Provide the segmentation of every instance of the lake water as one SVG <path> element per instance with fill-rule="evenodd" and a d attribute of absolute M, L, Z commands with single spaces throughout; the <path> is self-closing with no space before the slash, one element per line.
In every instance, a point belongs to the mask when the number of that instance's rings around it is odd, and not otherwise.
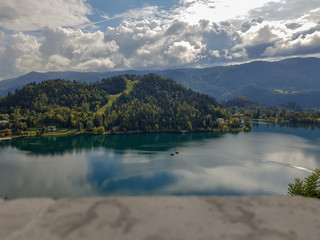
<path fill-rule="evenodd" d="M 320 167 L 320 129 L 282 127 L 264 123 L 255 123 L 252 132 L 226 133 L 153 134 L 139 135 L 94 136 L 73 136 L 49 138 L 26 138 L 0 142 L 0 197 L 16 198 L 25 197 L 51 197 L 55 198 L 66 197 L 93 196 L 179 195 L 216 195 L 233 196 L 256 195 L 286 195 L 288 183 L 293 182 L 295 177 L 303 178 L 309 175 L 311 170 Z"/>

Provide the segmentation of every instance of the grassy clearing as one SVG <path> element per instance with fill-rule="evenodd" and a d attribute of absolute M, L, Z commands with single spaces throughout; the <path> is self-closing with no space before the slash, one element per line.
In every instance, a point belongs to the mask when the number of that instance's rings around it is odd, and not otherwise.
<path fill-rule="evenodd" d="M 65 136 L 70 135 L 74 135 L 79 132 L 78 130 L 74 129 L 69 130 L 67 129 L 59 129 L 58 131 L 54 132 L 47 132 L 41 135 L 42 136 L 48 137 Z M 36 133 L 37 132 L 36 131 L 32 131 L 32 130 L 28 132 L 28 137 L 37 137 Z"/>
<path fill-rule="evenodd" d="M 286 94 L 284 95 L 288 94 L 292 94 L 299 93 L 299 91 L 291 91 L 291 92 L 284 90 L 279 89 L 275 89 L 274 91 L 279 93 L 282 94 Z"/>
<path fill-rule="evenodd" d="M 100 114 L 101 115 L 105 112 L 107 108 L 112 106 L 112 105 L 116 100 L 123 92 L 115 95 L 109 95 L 109 99 L 108 103 L 99 109 L 96 113 L 96 114 Z M 123 91 L 127 93 L 128 93 L 133 89 L 134 85 L 138 83 L 140 81 L 127 81 L 126 88 L 127 89 Z"/>
<path fill-rule="evenodd" d="M 112 107 L 111 106 L 122 93 L 115 95 L 109 95 L 109 99 L 108 103 L 99 109 L 96 113 L 96 114 L 100 114 L 101 115 L 105 112 L 108 107 Z"/>
<path fill-rule="evenodd" d="M 288 93 L 290 92 L 286 91 L 279 89 L 277 89 L 273 90 L 281 94 L 290 94 Z"/>
<path fill-rule="evenodd" d="M 128 81 L 127 83 L 127 87 L 125 91 L 129 93 L 133 88 L 135 84 L 136 84 L 140 81 L 137 80 L 135 81 Z"/>

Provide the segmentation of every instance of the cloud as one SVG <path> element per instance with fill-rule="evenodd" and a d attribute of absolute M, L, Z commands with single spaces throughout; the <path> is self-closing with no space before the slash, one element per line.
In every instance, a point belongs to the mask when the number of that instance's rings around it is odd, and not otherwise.
<path fill-rule="evenodd" d="M 262 44 L 271 43 L 278 39 L 281 31 L 275 27 L 268 25 L 260 26 L 262 25 L 260 25 L 242 35 L 242 38 L 243 46 L 253 46 Z"/>
<path fill-rule="evenodd" d="M 319 12 L 315 11 L 315 9 L 318 9 L 320 4 L 318 0 L 309 0 L 306 4 L 306 1 L 302 0 L 284 0 L 282 1 L 271 1 L 262 6 L 258 8 L 252 9 L 250 12 L 250 17 L 254 18 L 257 17 L 262 17 L 268 21 L 287 20 L 298 19 L 302 17 L 311 20 L 319 21 Z"/>
<path fill-rule="evenodd" d="M 126 12 L 121 14 L 117 14 L 111 18 L 107 17 L 108 20 L 117 19 L 124 19 L 129 20 L 127 19 L 142 20 L 153 20 L 159 17 L 163 19 L 166 14 L 164 13 L 166 12 L 161 12 L 158 6 L 147 6 L 147 7 L 132 9 Z"/>
<path fill-rule="evenodd" d="M 2 77 L 9 77 L 13 75 L 26 73 L 31 70 L 40 71 L 77 70 L 77 71 L 96 70 L 109 70 L 114 68 L 121 59 L 118 53 L 119 48 L 115 41 L 104 41 L 104 33 L 97 31 L 93 33 L 85 33 L 80 30 L 75 30 L 67 28 L 49 28 L 47 27 L 42 30 L 42 36 L 43 40 L 40 41 L 37 37 L 30 35 L 21 33 L 11 36 L 8 45 L 4 48 L 0 49 L 0 69 L 2 73 Z"/>
<path fill-rule="evenodd" d="M 2 0 L 0 7 L 0 25 L 3 29 L 18 31 L 26 31 L 39 30 L 43 27 L 72 26 L 77 26 L 89 22 L 87 16 L 91 13 L 91 9 L 85 2 L 85 0 L 48 0 L 44 1 L 32 0 Z"/>
<path fill-rule="evenodd" d="M 265 20 L 261 17 L 257 17 L 259 18 L 253 19 L 250 21 L 246 21 L 241 24 L 241 31 L 244 32 L 248 31 L 251 27 L 256 26 L 262 23 Z"/>
<path fill-rule="evenodd" d="M 45 39 L 41 44 L 40 48 L 39 48 L 43 61 L 47 63 L 45 68 L 49 69 L 55 66 L 52 61 L 56 60 L 58 56 L 65 63 L 62 65 L 69 69 L 82 71 L 89 70 L 102 70 L 100 69 L 108 70 L 112 69 L 118 62 L 118 53 L 119 48 L 115 41 L 105 41 L 103 32 L 99 31 L 91 33 L 84 33 L 83 31 L 63 28 L 59 27 L 60 28 L 43 28 L 42 33 Z M 55 70 L 59 70 L 62 68 L 57 64 Z"/>
<path fill-rule="evenodd" d="M 176 20 L 165 24 L 158 21 L 149 22 L 147 21 L 133 21 L 129 22 L 125 21 L 115 28 L 108 28 L 104 39 L 108 41 L 114 40 L 119 47 L 119 53 L 125 57 L 125 67 L 130 68 L 139 68 L 143 67 L 156 68 L 176 67 L 185 65 L 190 66 L 204 62 L 209 62 L 213 63 L 229 60 L 232 56 L 238 58 L 240 54 L 233 54 L 234 51 L 238 53 L 242 51 L 232 49 L 239 39 L 237 33 L 229 26 L 213 24 L 206 20 L 201 21 L 196 24 L 192 24 L 182 21 Z M 222 57 L 226 54 L 220 54 L 219 51 L 228 52 L 228 58 Z"/>
<path fill-rule="evenodd" d="M 245 48 L 247 51 L 249 59 L 262 58 L 286 57 L 291 56 L 315 54 L 320 53 L 317 41 L 320 30 L 320 22 L 318 25 L 313 23 L 302 24 L 299 19 L 295 22 L 290 21 L 262 21 L 264 22 L 254 24 L 246 22 L 242 25 L 241 34 L 240 32 L 241 43 L 234 47 L 236 48 Z M 247 28 L 244 31 L 243 28 Z"/>
<path fill-rule="evenodd" d="M 73 70 L 78 71 L 103 71 L 129 69 L 161 69 L 181 67 L 208 66 L 247 61 L 257 59 L 301 55 L 320 52 L 318 41 L 320 29 L 319 17 L 320 13 L 320 3 L 313 1 L 307 4 L 301 0 L 284 1 L 276 0 L 272 2 L 268 0 L 249 0 L 241 3 L 237 0 L 216 1 L 208 0 L 195 1 L 191 0 L 179 0 L 178 4 L 168 10 L 164 10 L 157 6 L 132 9 L 124 13 L 105 18 L 101 23 L 118 22 L 113 26 L 107 26 L 101 31 L 86 17 L 91 13 L 91 9 L 86 5 L 85 0 L 49 0 L 44 3 L 34 0 L 25 0 L 20 8 L 16 7 L 18 0 L 6 1 L 0 7 L 0 23 L 3 28 L 0 32 L 0 78 L 11 77 L 31 71 Z M 11 35 L 12 30 L 22 30 L 23 32 Z M 35 33 L 27 31 L 41 29 Z M 87 30 L 79 29 L 79 24 Z"/>
<path fill-rule="evenodd" d="M 18 34 L 12 35 L 8 45 L 4 48 L 0 49 L 0 72 L 2 72 L 2 77 L 9 77 L 18 73 L 24 73 L 29 71 L 35 67 L 38 68 L 41 60 L 39 52 L 39 44 L 37 38 L 33 36 L 20 33 Z"/>
<path fill-rule="evenodd" d="M 257 8 L 262 7 L 271 0 L 248 0 L 244 1 L 234 0 L 225 0 L 221 1 L 211 0 L 200 0 L 196 1 L 192 0 L 180 0 L 179 5 L 176 9 L 172 10 L 172 15 L 176 15 L 177 18 L 192 24 L 195 24 L 201 20 L 208 20 L 212 22 L 223 22 L 227 21 L 231 19 L 245 19 L 250 11 Z M 281 0 L 274 0 L 275 3 Z"/>
<path fill-rule="evenodd" d="M 290 23 L 285 24 L 285 25 L 288 29 L 292 29 L 293 30 L 301 27 L 303 25 L 298 23 L 292 22 Z"/>
<path fill-rule="evenodd" d="M 5 46 L 6 42 L 6 36 L 5 32 L 0 30 L 0 47 L 3 46 Z"/>
<path fill-rule="evenodd" d="M 192 62 L 197 60 L 198 57 L 201 51 L 201 48 L 196 49 L 194 45 L 193 47 L 189 42 L 183 41 L 178 41 L 180 42 L 175 42 L 169 47 L 167 51 L 163 53 L 168 56 L 169 62 L 170 63 L 171 62 L 174 64 L 183 64 Z"/>
<path fill-rule="evenodd" d="M 195 25 L 177 20 L 166 24 L 156 21 L 147 21 L 125 21 L 115 28 L 109 27 L 105 33 L 98 31 L 86 33 L 79 29 L 66 28 L 60 27 L 54 28 L 46 27 L 42 29 L 40 38 L 31 35 L 20 33 L 12 36 L 7 46 L 0 51 L 0 62 L 4 62 L 3 71 L 7 75 L 22 74 L 31 70 L 38 71 L 56 71 L 66 70 L 89 71 L 105 71 L 119 69 L 133 69 L 153 68 L 162 69 L 176 66 L 191 66 L 205 62 L 213 63 L 227 61 L 233 58 L 241 58 L 245 57 L 243 49 L 233 49 L 239 39 L 238 34 L 227 29 L 231 26 L 212 24 L 208 21 L 201 21 Z"/>
<path fill-rule="evenodd" d="M 294 40 L 288 39 L 284 39 L 277 41 L 275 45 L 271 47 L 269 47 L 265 50 L 264 55 L 269 57 L 280 56 L 301 55 L 319 53 L 320 51 L 320 31 L 318 31 L 311 34 L 303 35 Z"/>

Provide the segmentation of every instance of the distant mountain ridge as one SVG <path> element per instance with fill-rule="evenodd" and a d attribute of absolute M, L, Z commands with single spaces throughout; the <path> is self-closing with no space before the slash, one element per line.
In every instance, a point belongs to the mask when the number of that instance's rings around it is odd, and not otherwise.
<path fill-rule="evenodd" d="M 169 78 L 193 90 L 213 96 L 219 101 L 231 99 L 238 96 L 243 96 L 248 97 L 255 101 L 269 105 L 277 105 L 291 101 L 295 102 L 307 108 L 320 108 L 320 58 L 293 58 L 274 62 L 257 61 L 238 65 L 213 67 L 200 69 L 193 68 L 185 69 L 155 70 L 137 71 L 132 70 L 111 72 L 54 72 L 42 73 L 32 72 L 14 79 L 0 81 L 0 96 L 5 96 L 10 91 L 12 92 L 30 82 L 38 82 L 50 79 L 58 79 L 73 80 L 83 82 L 91 82 L 100 81 L 101 79 L 118 75 L 128 74 L 143 75 L 153 73 Z"/>

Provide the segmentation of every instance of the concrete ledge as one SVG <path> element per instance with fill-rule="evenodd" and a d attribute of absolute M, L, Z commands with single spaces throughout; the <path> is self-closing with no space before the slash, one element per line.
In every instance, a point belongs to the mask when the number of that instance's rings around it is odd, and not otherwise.
<path fill-rule="evenodd" d="M 242 239 L 246 240 L 255 239 L 286 239 L 290 240 L 301 239 L 319 239 L 320 233 L 320 200 L 295 197 L 166 197 L 129 197 L 119 198 L 91 198 L 54 200 L 50 199 L 21 199 L 9 201 L 0 200 L 0 239 L 6 240 L 19 239 L 45 240 L 68 239 L 88 239 L 92 240 L 111 239 L 171 240 L 222 239 Z"/>

